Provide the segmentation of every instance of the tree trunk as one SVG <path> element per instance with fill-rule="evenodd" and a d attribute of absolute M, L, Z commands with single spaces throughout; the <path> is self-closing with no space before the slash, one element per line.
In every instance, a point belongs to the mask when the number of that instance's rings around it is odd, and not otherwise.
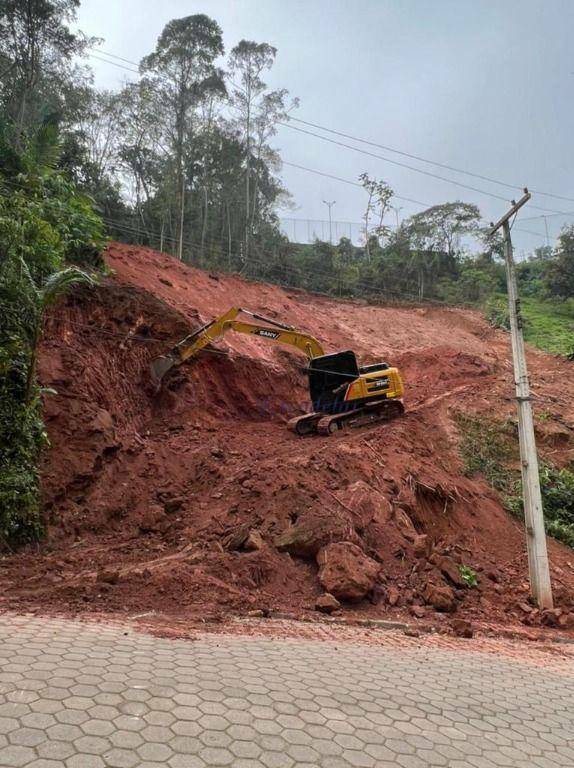
<path fill-rule="evenodd" d="M 202 226 L 201 245 L 201 265 L 204 266 L 204 260 L 205 240 L 207 227 L 208 215 L 208 192 L 207 187 L 204 187 L 205 198 L 205 202 L 203 220 Z"/>
<path fill-rule="evenodd" d="M 251 127 L 251 74 L 247 79 L 247 105 L 246 128 L 246 198 L 245 221 L 245 258 L 249 260 L 250 240 L 250 191 L 251 155 L 250 129 Z"/>

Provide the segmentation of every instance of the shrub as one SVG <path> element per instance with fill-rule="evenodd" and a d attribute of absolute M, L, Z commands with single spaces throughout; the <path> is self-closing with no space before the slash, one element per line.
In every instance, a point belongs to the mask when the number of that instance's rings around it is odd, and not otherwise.
<path fill-rule="evenodd" d="M 74 283 L 90 279 L 76 268 L 63 268 L 67 260 L 78 259 L 84 263 L 95 263 L 103 242 L 101 221 L 94 213 L 88 199 L 76 192 L 70 182 L 50 168 L 36 165 L 25 151 L 19 156 L 0 134 L 0 157 L 9 157 L 11 162 L 0 166 L 0 545 L 17 544 L 39 538 L 41 531 L 38 464 L 41 451 L 48 441 L 41 417 L 41 393 L 35 379 L 35 361 L 45 308 Z"/>

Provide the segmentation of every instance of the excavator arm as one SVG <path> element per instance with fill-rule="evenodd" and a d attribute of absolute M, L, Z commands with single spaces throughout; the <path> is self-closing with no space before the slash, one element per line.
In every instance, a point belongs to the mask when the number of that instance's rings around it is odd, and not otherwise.
<path fill-rule="evenodd" d="M 293 346 L 305 354 L 310 359 L 324 355 L 324 350 L 320 343 L 311 335 L 298 331 L 291 326 L 283 324 L 239 307 L 233 307 L 224 314 L 194 331 L 182 340 L 166 355 L 155 359 L 151 365 L 152 378 L 159 385 L 166 374 L 170 369 L 183 363 L 195 355 L 211 343 L 219 339 L 229 330 L 266 339 L 275 342 Z M 249 316 L 256 320 L 262 321 L 263 325 L 236 318 L 241 314 Z"/>

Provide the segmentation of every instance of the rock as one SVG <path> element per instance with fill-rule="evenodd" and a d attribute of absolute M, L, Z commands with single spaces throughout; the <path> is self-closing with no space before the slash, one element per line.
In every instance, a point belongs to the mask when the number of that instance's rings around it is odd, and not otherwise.
<path fill-rule="evenodd" d="M 329 614 L 339 609 L 341 605 L 334 595 L 329 593 L 325 593 L 318 597 L 315 603 L 315 610 L 324 613 Z"/>
<path fill-rule="evenodd" d="M 417 618 L 423 618 L 426 614 L 426 610 L 424 606 L 416 605 L 411 605 L 410 608 L 410 613 Z"/>
<path fill-rule="evenodd" d="M 185 501 L 185 497 L 173 497 L 165 500 L 163 505 L 166 513 L 170 514 L 175 512 L 179 510 L 183 505 Z"/>
<path fill-rule="evenodd" d="M 407 627 L 404 631 L 404 635 L 410 637 L 415 638 L 419 638 L 420 636 L 420 632 L 416 629 L 412 627 Z"/>
<path fill-rule="evenodd" d="M 394 511 L 394 516 L 395 522 L 399 530 L 405 538 L 413 543 L 418 535 L 410 517 L 403 508 L 396 508 Z"/>
<path fill-rule="evenodd" d="M 413 548 L 415 557 L 420 558 L 428 557 L 430 553 L 430 541 L 427 534 L 417 534 L 413 542 Z"/>
<path fill-rule="evenodd" d="M 452 620 L 451 625 L 453 631 L 456 636 L 469 639 L 473 637 L 474 631 L 471 622 L 464 619 L 458 618 Z"/>
<path fill-rule="evenodd" d="M 224 458 L 224 453 L 222 449 L 218 448 L 213 448 L 210 452 L 213 457 L 216 458 L 220 459 Z"/>
<path fill-rule="evenodd" d="M 400 597 L 400 592 L 395 586 L 391 586 L 388 590 L 387 595 L 387 599 L 389 606 L 393 607 L 397 605 Z"/>
<path fill-rule="evenodd" d="M 161 530 L 163 526 L 164 511 L 163 508 L 156 505 L 151 505 L 142 513 L 138 526 L 141 533 L 148 533 L 157 532 Z"/>
<path fill-rule="evenodd" d="M 353 520 L 356 525 L 364 528 L 374 521 L 382 525 L 388 523 L 392 514 L 392 508 L 389 500 L 379 491 L 373 488 L 363 480 L 358 480 L 336 494 L 336 498 L 348 510 L 353 514 Z"/>
<path fill-rule="evenodd" d="M 535 432 L 538 440 L 548 446 L 555 447 L 566 447 L 571 442 L 572 436 L 571 430 L 563 425 L 554 421 L 537 421 L 535 424 Z"/>
<path fill-rule="evenodd" d="M 243 547 L 250 533 L 250 528 L 248 524 L 243 524 L 236 526 L 227 532 L 222 539 L 222 545 L 225 550 L 232 551 L 237 551 Z"/>
<path fill-rule="evenodd" d="M 554 609 L 546 609 L 542 611 L 541 616 L 541 621 L 544 626 L 553 627 L 559 626 L 558 625 L 563 612 L 559 607 Z"/>
<path fill-rule="evenodd" d="M 243 549 L 247 551 L 257 551 L 263 548 L 265 544 L 264 540 L 260 532 L 256 530 L 251 530 L 248 535 L 243 545 Z"/>
<path fill-rule="evenodd" d="M 456 610 L 456 603 L 453 590 L 448 585 L 438 586 L 428 582 L 423 593 L 423 597 L 426 603 L 433 606 L 437 611 L 444 612 L 452 612 Z"/>
<path fill-rule="evenodd" d="M 363 598 L 373 587 L 380 568 L 379 564 L 367 556 L 355 543 L 347 542 L 332 543 L 320 550 L 317 556 L 317 561 L 319 565 L 319 580 L 325 591 L 330 593 L 340 600 L 357 601 Z"/>
<path fill-rule="evenodd" d="M 160 282 L 165 285 L 171 287 L 173 286 L 173 283 L 169 280 L 163 277 L 159 277 L 159 282 Z"/>
<path fill-rule="evenodd" d="M 530 614 L 533 610 L 533 607 L 528 604 L 529 603 L 522 602 L 517 604 L 517 608 L 526 614 Z"/>
<path fill-rule="evenodd" d="M 330 512 L 321 513 L 316 510 L 308 510 L 301 515 L 295 524 L 279 535 L 275 540 L 275 545 L 279 551 L 286 551 L 293 555 L 305 558 L 315 557 L 322 548 L 333 542 L 349 541 L 357 538 L 349 518 L 334 515 Z"/>
<path fill-rule="evenodd" d="M 120 574 L 119 570 L 115 569 L 101 569 L 97 574 L 96 580 L 101 583 L 112 584 L 117 584 L 120 579 Z"/>
<path fill-rule="evenodd" d="M 562 613 L 558 619 L 558 627 L 565 629 L 572 629 L 574 626 L 574 613 Z"/>
<path fill-rule="evenodd" d="M 541 613 L 538 609 L 534 608 L 533 610 L 522 619 L 522 623 L 531 626 L 539 625 L 541 617 Z"/>
<path fill-rule="evenodd" d="M 490 580 L 496 583 L 500 583 L 500 574 L 494 569 L 489 569 L 484 572 L 486 577 Z"/>
<path fill-rule="evenodd" d="M 430 562 L 432 562 L 452 584 L 458 587 L 466 587 L 466 583 L 462 577 L 458 566 L 452 558 L 442 555 L 435 554 L 430 557 Z"/>
<path fill-rule="evenodd" d="M 369 601 L 374 605 L 378 605 L 383 598 L 385 594 L 385 590 L 383 586 L 379 584 L 375 584 L 373 588 L 369 591 L 368 597 Z"/>

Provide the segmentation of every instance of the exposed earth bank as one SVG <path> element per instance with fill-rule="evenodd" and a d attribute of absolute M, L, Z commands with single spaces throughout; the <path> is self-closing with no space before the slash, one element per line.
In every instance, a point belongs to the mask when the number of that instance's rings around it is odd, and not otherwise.
<path fill-rule="evenodd" d="M 574 623 L 574 552 L 549 539 L 557 612 L 543 617 L 529 604 L 523 527 L 504 511 L 497 496 L 483 479 L 464 476 L 455 417 L 457 412 L 514 418 L 508 336 L 492 329 L 478 312 L 451 309 L 382 307 L 325 298 L 193 269 L 149 249 L 112 243 L 106 257 L 114 274 L 95 290 L 76 293 L 47 321 L 41 353 L 41 383 L 57 391 L 45 396 L 45 416 L 51 442 L 42 470 L 48 538 L 42 545 L 0 560 L 1 606 L 14 609 L 137 613 L 154 611 L 175 618 L 205 619 L 257 610 L 315 611 L 341 611 L 341 615 L 416 620 L 448 625 L 456 618 L 498 624 L 553 624 L 567 631 Z M 406 416 L 391 423 L 343 432 L 331 437 L 299 438 L 285 429 L 286 420 L 306 408 L 305 358 L 290 349 L 233 334 L 175 374 L 159 396 L 154 393 L 147 376 L 148 363 L 199 324 L 237 304 L 291 324 L 317 336 L 328 350 L 354 349 L 365 363 L 385 359 L 400 367 L 406 384 Z M 543 451 L 559 465 L 572 459 L 574 412 L 573 364 L 530 349 L 531 375 Z M 470 587 L 460 571 L 463 565 L 475 572 L 479 583 Z"/>

